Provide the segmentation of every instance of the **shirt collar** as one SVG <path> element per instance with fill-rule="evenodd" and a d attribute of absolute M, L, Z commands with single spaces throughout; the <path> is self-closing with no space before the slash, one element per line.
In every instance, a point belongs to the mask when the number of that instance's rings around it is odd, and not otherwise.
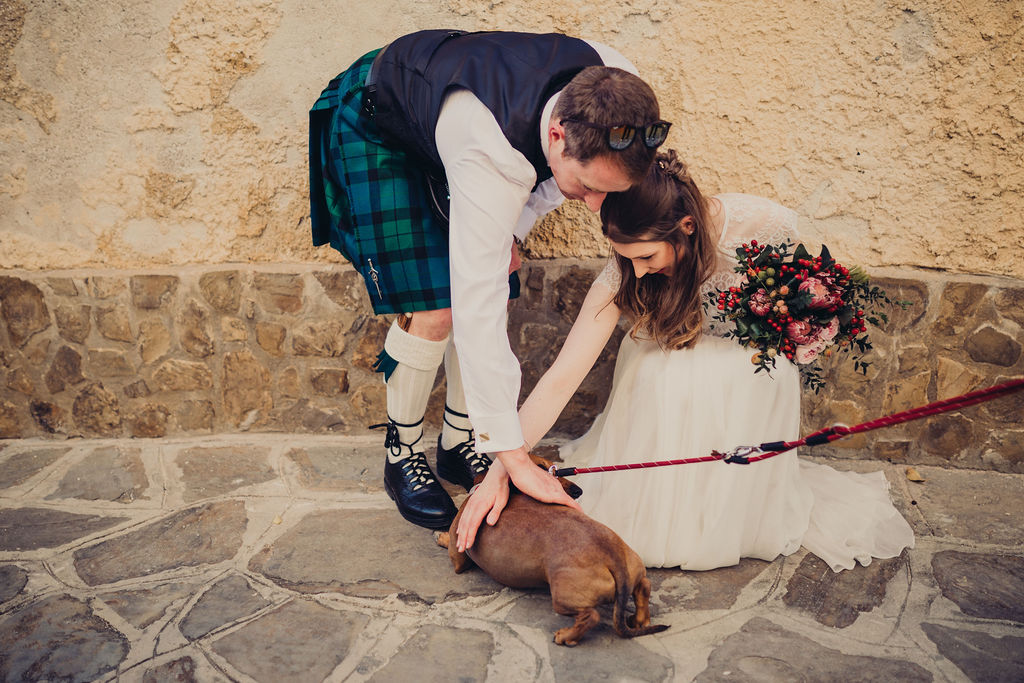
<path fill-rule="evenodd" d="M 553 110 L 560 94 L 560 90 L 549 98 L 542 111 L 540 122 L 540 140 L 545 159 L 549 159 L 549 137 L 547 133 Z"/>

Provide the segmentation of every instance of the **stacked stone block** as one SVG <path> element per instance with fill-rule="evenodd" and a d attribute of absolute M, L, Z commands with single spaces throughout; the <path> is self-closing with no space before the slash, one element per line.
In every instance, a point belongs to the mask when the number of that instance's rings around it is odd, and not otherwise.
<path fill-rule="evenodd" d="M 0 403 L 0 434 L 9 438 L 51 434 L 90 437 L 146 437 L 253 429 L 348 432 L 382 405 L 383 389 L 374 379 L 370 367 L 386 323 L 370 315 L 354 271 L 292 270 L 186 269 L 176 274 L 67 274 L 0 278 L 0 311 L 5 323 L 0 362 L 6 375 Z M 359 375 L 353 386 L 349 375 Z"/>
<path fill-rule="evenodd" d="M 8 272 L 0 278 L 0 437 L 157 437 L 252 430 L 259 431 L 359 433 L 385 417 L 384 386 L 372 368 L 391 320 L 373 315 L 359 276 L 350 266 L 233 266 L 186 267 L 176 272 Z M 820 394 L 804 394 L 804 432 L 838 422 L 851 424 L 1023 376 L 1024 285 L 1010 279 L 899 273 L 875 279 L 895 299 L 911 302 L 906 310 L 893 309 L 889 325 L 871 334 L 874 345 L 868 374 L 856 373 L 844 354 L 826 362 L 827 387 Z M 1019 394 L 979 406 L 855 437 L 820 448 L 822 454 L 1017 472 L 1024 470 L 1024 395 Z M 556 260 L 528 262 L 522 272 L 522 296 L 510 304 L 510 340 L 522 363 L 524 396 L 554 359 L 601 261 Z M 555 427 L 561 435 L 580 435 L 603 407 L 610 386 L 620 328 Z M 437 426 L 444 395 L 443 377 L 437 379 L 427 423 Z"/>
<path fill-rule="evenodd" d="M 911 303 L 906 309 L 891 308 L 889 323 L 880 329 L 869 329 L 874 348 L 867 359 L 872 361 L 866 374 L 857 373 L 842 354 L 830 366 L 827 391 L 803 396 L 803 424 L 805 433 L 836 423 L 852 425 L 1024 376 L 1024 286 L 1010 279 L 923 275 L 912 277 L 879 277 L 872 280 L 894 299 Z M 815 450 L 819 453 L 851 457 L 868 457 L 898 463 L 912 463 L 1024 473 L 1024 391 L 983 404 L 855 436 Z"/>

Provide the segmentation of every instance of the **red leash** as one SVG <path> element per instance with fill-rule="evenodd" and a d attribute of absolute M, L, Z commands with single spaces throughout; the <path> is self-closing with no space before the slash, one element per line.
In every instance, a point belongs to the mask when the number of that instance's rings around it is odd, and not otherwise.
<path fill-rule="evenodd" d="M 813 446 L 831 442 L 849 435 L 870 431 L 973 405 L 1011 394 L 1024 389 L 1024 378 L 914 408 L 850 427 L 836 425 L 818 431 L 798 440 L 769 442 L 754 446 L 739 447 L 727 453 L 714 451 L 708 456 L 662 461 L 605 466 L 553 469 L 554 476 L 571 476 L 579 474 L 618 471 L 723 460 L 728 463 L 748 464 L 775 456 L 801 446 Z"/>

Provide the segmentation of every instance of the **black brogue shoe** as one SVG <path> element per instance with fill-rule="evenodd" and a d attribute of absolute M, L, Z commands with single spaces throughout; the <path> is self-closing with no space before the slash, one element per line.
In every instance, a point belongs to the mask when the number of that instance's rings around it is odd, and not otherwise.
<path fill-rule="evenodd" d="M 473 485 L 476 478 L 481 475 L 486 474 L 490 466 L 491 462 L 487 456 L 476 452 L 474 438 L 457 444 L 451 449 L 443 449 L 441 437 L 439 435 L 437 447 L 437 466 L 438 474 L 447 481 L 462 486 L 468 491 Z"/>
<path fill-rule="evenodd" d="M 385 446 L 390 457 L 385 457 L 384 478 L 385 491 L 394 502 L 402 517 L 413 524 L 430 529 L 449 529 L 457 511 L 452 500 L 429 467 L 425 454 L 413 450 L 415 444 L 401 444 L 395 422 L 390 421 L 370 428 L 386 427 L 387 431 Z M 393 462 L 392 458 L 404 454 L 403 458 Z"/>
<path fill-rule="evenodd" d="M 386 459 L 384 471 L 384 483 L 386 492 L 395 502 L 399 512 L 406 520 L 416 525 L 431 529 L 449 529 L 457 511 L 452 500 L 429 467 L 424 453 L 420 452 L 408 456 L 396 462 Z"/>

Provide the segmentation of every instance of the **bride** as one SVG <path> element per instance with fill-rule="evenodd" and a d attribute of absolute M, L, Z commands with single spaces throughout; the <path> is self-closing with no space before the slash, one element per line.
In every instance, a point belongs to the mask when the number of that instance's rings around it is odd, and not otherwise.
<path fill-rule="evenodd" d="M 535 445 L 550 428 L 595 362 L 622 316 L 632 325 L 619 350 L 610 396 L 603 412 L 584 436 L 561 450 L 568 465 L 591 466 L 683 458 L 765 442 L 797 439 L 800 425 L 800 377 L 795 366 L 780 357 L 772 374 L 754 373 L 750 350 L 725 337 L 703 314 L 705 293 L 740 283 L 733 269 L 735 248 L 754 240 L 765 245 L 797 240 L 796 213 L 767 199 L 742 194 L 702 195 L 673 150 L 660 153 L 645 181 L 626 192 L 607 196 L 601 211 L 603 230 L 616 253 L 592 285 L 559 355 L 519 410 L 524 438 Z M 650 566 L 702 570 L 735 565 L 743 556 L 771 560 L 805 547 L 837 571 L 878 558 L 894 557 L 915 543 L 911 528 L 891 503 L 884 473 L 855 474 L 800 460 L 795 450 L 751 465 L 727 464 L 721 461 L 585 475 L 582 510 L 615 530 Z M 458 530 L 459 547 L 471 545 L 482 519 L 494 525 L 507 499 L 508 476 L 497 462 L 465 509 Z"/>

